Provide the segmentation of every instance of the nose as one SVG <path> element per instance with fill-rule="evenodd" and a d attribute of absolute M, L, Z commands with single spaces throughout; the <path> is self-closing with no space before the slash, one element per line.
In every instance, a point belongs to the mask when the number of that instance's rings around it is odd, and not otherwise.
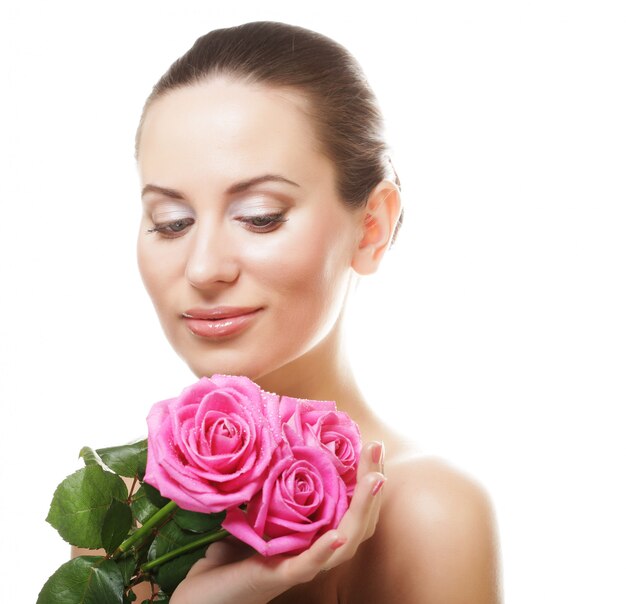
<path fill-rule="evenodd" d="M 228 236 L 227 229 L 205 223 L 197 228 L 193 234 L 185 272 L 188 282 L 197 289 L 209 289 L 217 285 L 232 283 L 239 277 L 239 265 L 232 240 Z"/>

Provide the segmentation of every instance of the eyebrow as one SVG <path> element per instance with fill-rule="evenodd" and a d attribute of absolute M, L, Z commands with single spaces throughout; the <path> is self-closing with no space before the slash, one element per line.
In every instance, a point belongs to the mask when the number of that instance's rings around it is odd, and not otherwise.
<path fill-rule="evenodd" d="M 280 182 L 299 187 L 300 185 L 295 182 L 276 174 L 266 174 L 261 176 L 255 177 L 235 183 L 226 190 L 226 194 L 233 194 L 240 193 L 250 188 L 255 185 L 265 182 Z M 146 193 L 151 192 L 160 193 L 174 199 L 184 199 L 183 194 L 173 189 L 162 187 L 155 185 L 149 184 L 143 187 L 141 196 L 143 197 Z"/>

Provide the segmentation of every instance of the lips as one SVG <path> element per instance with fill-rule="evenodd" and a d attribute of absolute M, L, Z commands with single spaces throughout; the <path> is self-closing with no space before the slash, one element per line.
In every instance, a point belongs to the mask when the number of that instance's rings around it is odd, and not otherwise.
<path fill-rule="evenodd" d="M 248 307 L 227 307 L 223 306 L 206 309 L 200 308 L 193 308 L 184 312 L 182 316 L 189 330 L 195 335 L 206 339 L 217 340 L 240 334 L 253 324 L 262 308 Z"/>
<path fill-rule="evenodd" d="M 230 318 L 249 314 L 258 310 L 258 307 L 245 307 L 221 306 L 220 307 L 206 308 L 193 308 L 189 309 L 183 313 L 184 317 L 188 318 L 210 320 L 214 320 Z"/>

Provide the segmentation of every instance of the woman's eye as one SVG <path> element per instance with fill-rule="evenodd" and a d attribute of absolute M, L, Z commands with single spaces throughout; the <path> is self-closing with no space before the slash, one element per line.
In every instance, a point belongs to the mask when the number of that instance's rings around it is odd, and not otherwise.
<path fill-rule="evenodd" d="M 272 231 L 278 228 L 279 224 L 287 220 L 283 212 L 265 215 L 249 216 L 241 216 L 236 219 L 245 224 L 245 228 L 251 231 L 259 233 L 264 233 Z M 155 223 L 152 228 L 147 230 L 147 233 L 158 232 L 164 237 L 172 239 L 177 237 L 185 231 L 187 227 L 193 224 L 195 220 L 187 218 L 165 223 Z"/>
<path fill-rule="evenodd" d="M 256 232 L 269 232 L 278 228 L 279 224 L 287 221 L 287 219 L 283 213 L 280 212 L 266 215 L 250 216 L 239 217 L 238 220 L 247 225 L 248 230 Z"/>
<path fill-rule="evenodd" d="M 188 218 L 186 219 L 181 219 L 166 223 L 158 223 L 154 224 L 153 228 L 147 230 L 147 233 L 158 232 L 167 238 L 174 238 L 188 226 L 194 223 L 193 219 Z"/>

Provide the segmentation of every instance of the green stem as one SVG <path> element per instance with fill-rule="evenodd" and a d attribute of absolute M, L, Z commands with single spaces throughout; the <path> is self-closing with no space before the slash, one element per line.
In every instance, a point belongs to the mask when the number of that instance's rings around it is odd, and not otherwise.
<path fill-rule="evenodd" d="M 151 531 L 154 526 L 158 524 L 171 513 L 176 510 L 178 506 L 173 501 L 169 501 L 166 505 L 153 515 L 136 531 L 127 539 L 119 545 L 115 553 L 123 553 L 129 550 L 136 542 L 140 540 Z"/>
<path fill-rule="evenodd" d="M 222 539 L 229 535 L 228 531 L 220 528 L 218 531 L 211 533 L 185 545 L 171 551 L 153 560 L 142 565 L 140 568 L 142 572 L 148 571 L 180 555 L 196 549 L 204 545 L 206 545 Z"/>

